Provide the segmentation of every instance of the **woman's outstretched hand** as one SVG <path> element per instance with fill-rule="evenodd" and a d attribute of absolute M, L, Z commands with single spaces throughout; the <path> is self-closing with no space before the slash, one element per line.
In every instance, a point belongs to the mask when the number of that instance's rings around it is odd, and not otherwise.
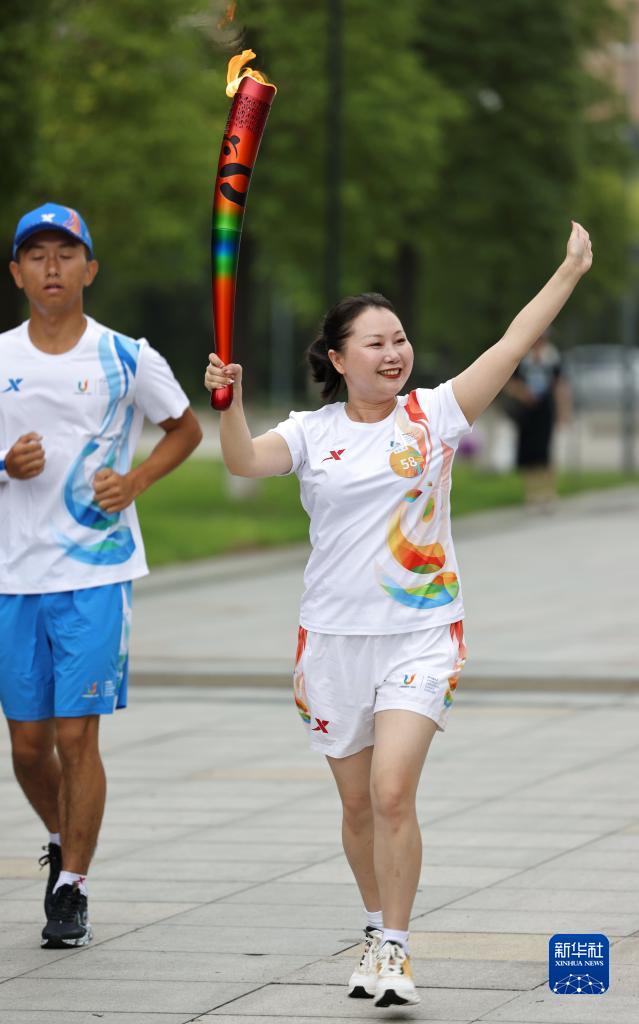
<path fill-rule="evenodd" d="M 204 380 L 204 385 L 209 392 L 234 385 L 235 390 L 234 395 L 237 396 L 241 395 L 242 368 L 241 364 L 230 364 L 224 365 L 222 361 L 214 352 L 209 355 L 209 364 L 206 369 Z"/>
<path fill-rule="evenodd" d="M 572 221 L 572 230 L 567 245 L 566 261 L 581 275 L 587 273 L 592 264 L 592 244 L 588 233 L 579 223 Z"/>

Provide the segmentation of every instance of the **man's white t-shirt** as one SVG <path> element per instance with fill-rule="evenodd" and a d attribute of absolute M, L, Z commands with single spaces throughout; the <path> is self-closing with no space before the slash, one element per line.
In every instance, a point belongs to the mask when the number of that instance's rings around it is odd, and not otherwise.
<path fill-rule="evenodd" d="M 458 442 L 470 427 L 457 403 L 450 381 L 433 389 L 419 389 L 399 398 L 395 409 L 385 420 L 374 423 L 354 422 L 346 415 L 344 403 L 333 403 L 313 412 L 294 412 L 274 429 L 286 440 L 301 487 L 301 501 L 310 518 L 311 554 L 306 568 L 300 618 L 301 625 L 310 631 L 337 634 L 396 634 L 437 626 L 463 619 L 463 605 L 459 574 L 451 535 L 450 512 L 451 465 Z"/>
<path fill-rule="evenodd" d="M 64 354 L 50 355 L 35 347 L 29 338 L 28 322 L 0 335 L 0 594 L 28 594 L 72 590 L 132 580 L 149 572 L 134 504 L 118 514 L 105 513 L 93 499 L 93 477 L 100 468 L 112 468 L 121 475 L 128 472 L 145 416 L 154 423 L 181 416 L 190 403 L 164 358 L 143 339 L 134 341 L 88 318 L 86 330 L 74 348 Z M 43 473 L 30 480 L 9 479 L 3 464 L 6 452 L 20 436 L 33 431 L 41 435 L 46 461 Z"/>

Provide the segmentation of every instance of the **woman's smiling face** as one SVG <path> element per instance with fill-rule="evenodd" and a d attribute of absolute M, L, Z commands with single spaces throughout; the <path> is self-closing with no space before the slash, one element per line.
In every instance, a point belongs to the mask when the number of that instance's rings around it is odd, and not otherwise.
<path fill-rule="evenodd" d="M 388 309 L 376 307 L 368 307 L 354 320 L 344 346 L 340 352 L 332 349 L 328 353 L 334 366 L 344 377 L 349 393 L 349 399 L 357 398 L 372 402 L 385 402 L 399 393 L 407 381 L 413 366 L 413 351 L 398 317 Z"/>

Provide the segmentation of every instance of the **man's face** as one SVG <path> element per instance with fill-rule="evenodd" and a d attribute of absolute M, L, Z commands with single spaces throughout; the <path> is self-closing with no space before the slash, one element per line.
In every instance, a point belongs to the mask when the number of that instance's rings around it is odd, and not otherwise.
<path fill-rule="evenodd" d="M 10 263 L 10 269 L 16 285 L 23 290 L 30 304 L 43 313 L 64 312 L 81 302 L 83 289 L 91 284 L 98 270 L 98 262 L 89 258 L 85 246 L 64 233 L 53 231 L 42 231 L 27 240 L 18 252 L 18 259 Z"/>

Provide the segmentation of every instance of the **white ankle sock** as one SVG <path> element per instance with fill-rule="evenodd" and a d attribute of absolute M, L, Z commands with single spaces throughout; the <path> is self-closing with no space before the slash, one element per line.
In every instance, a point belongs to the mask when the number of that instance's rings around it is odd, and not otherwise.
<path fill-rule="evenodd" d="M 70 885 L 77 884 L 82 894 L 86 896 L 88 895 L 87 882 L 86 876 L 71 872 L 65 871 L 61 871 L 59 877 L 53 890 L 53 894 L 63 885 Z"/>
<path fill-rule="evenodd" d="M 383 930 L 383 920 L 382 911 L 371 912 L 365 909 L 366 917 L 367 918 L 366 927 L 379 930 Z"/>
<path fill-rule="evenodd" d="M 409 935 L 409 931 L 401 931 L 383 928 L 382 944 L 387 941 L 398 943 L 402 946 L 406 954 L 409 955 L 409 948 L 408 943 Z"/>
<path fill-rule="evenodd" d="M 49 843 L 61 846 L 60 833 L 49 833 Z"/>

